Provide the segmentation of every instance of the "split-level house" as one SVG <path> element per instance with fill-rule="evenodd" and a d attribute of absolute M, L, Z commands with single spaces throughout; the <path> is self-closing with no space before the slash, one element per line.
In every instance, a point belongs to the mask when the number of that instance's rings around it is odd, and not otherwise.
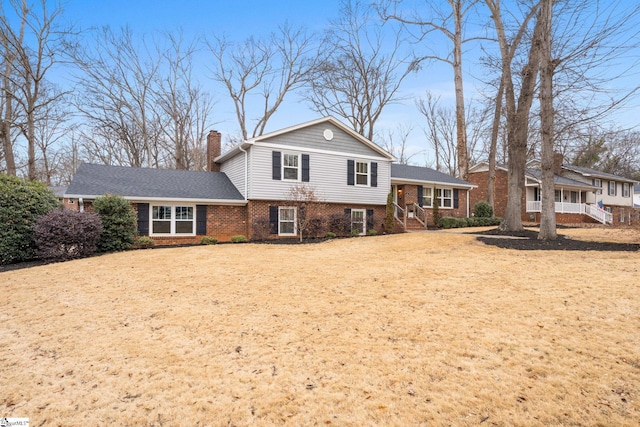
<path fill-rule="evenodd" d="M 68 207 L 86 209 L 96 197 L 106 194 L 118 194 L 130 201 L 137 212 L 139 235 L 149 236 L 163 244 L 196 243 L 205 235 L 224 241 L 241 234 L 253 239 L 256 222 L 269 223 L 269 238 L 289 238 L 298 235 L 296 217 L 302 214 L 292 201 L 292 188 L 303 186 L 312 190 L 316 198 L 321 200 L 324 218 L 342 216 L 359 235 L 371 231 L 384 232 L 388 193 L 392 190 L 397 223 L 400 229 L 409 228 L 413 220 L 426 229 L 434 195 L 439 198 L 441 216 L 469 216 L 469 192 L 474 185 L 427 168 L 397 165 L 392 155 L 332 117 L 326 117 L 249 139 L 221 154 L 221 134 L 213 130 L 207 137 L 207 171 L 189 171 L 82 164 L 66 191 L 65 200 Z"/>
<path fill-rule="evenodd" d="M 616 225 L 628 225 L 632 221 L 633 205 L 633 188 L 635 181 L 627 178 L 605 173 L 592 169 L 563 164 L 562 154 L 556 153 L 554 160 L 554 177 L 556 222 L 562 224 L 597 223 Z M 522 221 L 540 223 L 542 177 L 539 160 L 528 163 L 525 173 L 525 185 L 522 202 Z M 503 216 L 506 209 L 508 189 L 507 167 L 498 165 L 495 172 L 494 211 L 495 216 Z M 479 186 L 472 196 L 472 203 L 482 200 L 487 200 L 488 186 L 488 162 L 481 162 L 471 167 L 469 173 L 469 181 Z"/>

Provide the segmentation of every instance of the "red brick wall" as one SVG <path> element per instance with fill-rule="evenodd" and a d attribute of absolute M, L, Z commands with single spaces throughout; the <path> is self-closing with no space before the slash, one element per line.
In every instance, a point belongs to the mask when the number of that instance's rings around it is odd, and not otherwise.
<path fill-rule="evenodd" d="M 439 207 L 439 213 L 441 217 L 452 217 L 463 218 L 467 217 L 467 189 L 458 189 L 458 208 L 447 208 Z M 405 205 L 410 205 L 409 209 L 411 210 L 413 204 L 418 202 L 417 185 L 406 185 L 402 185 L 405 196 L 404 199 Z M 433 208 L 424 208 L 427 214 L 429 224 L 432 224 Z M 474 189 L 470 191 L 473 193 Z"/>
<path fill-rule="evenodd" d="M 508 188 L 508 175 L 506 171 L 498 169 L 500 170 L 496 170 L 495 178 L 494 201 L 494 215 L 503 218 L 506 211 Z M 488 172 L 476 172 L 469 174 L 468 179 L 469 182 L 478 186 L 478 187 L 470 191 L 470 208 L 472 212 L 476 203 L 480 201 L 488 201 L 488 180 L 489 176 Z M 523 208 L 523 211 L 526 210 L 526 203 Z"/>
<path fill-rule="evenodd" d="M 344 214 L 345 209 L 374 209 L 373 221 L 375 230 L 380 234 L 383 230 L 383 226 L 386 215 L 386 205 L 368 205 L 327 203 L 322 206 L 321 216 L 327 218 L 335 214 L 340 215 Z M 264 201 L 250 200 L 248 204 L 248 235 L 251 240 L 254 236 L 252 224 L 258 218 L 269 218 L 269 206 L 286 206 L 292 204 L 285 201 Z M 290 239 L 290 236 L 279 236 L 276 234 L 270 234 L 268 238 L 271 239 L 285 238 Z"/>

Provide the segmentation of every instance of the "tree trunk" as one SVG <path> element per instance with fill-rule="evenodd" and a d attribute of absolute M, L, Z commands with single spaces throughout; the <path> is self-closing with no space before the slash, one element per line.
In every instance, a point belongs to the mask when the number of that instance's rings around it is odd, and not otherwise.
<path fill-rule="evenodd" d="M 555 209 L 554 164 L 554 140 L 553 136 L 554 128 L 553 93 L 553 64 L 551 58 L 551 38 L 552 0 L 542 0 L 539 21 L 541 25 L 540 38 L 541 42 L 540 87 L 540 97 L 542 141 L 541 153 L 542 187 L 541 201 L 542 205 L 540 231 L 537 239 L 546 240 L 553 240 L 557 239 Z"/>
<path fill-rule="evenodd" d="M 487 203 L 495 210 L 495 175 L 497 151 L 497 142 L 499 131 L 502 106 L 502 100 L 504 92 L 504 78 L 501 78 L 499 88 L 495 100 L 496 105 L 495 106 L 494 117 L 492 125 L 492 130 L 489 153 L 489 157 L 488 161 L 489 165 L 488 178 L 488 188 Z"/>
<path fill-rule="evenodd" d="M 514 116 L 508 116 L 508 182 L 508 200 L 504 220 L 500 227 L 504 230 L 513 231 L 522 230 L 523 193 L 525 184 L 525 174 L 527 155 L 527 145 L 529 122 L 529 116 L 535 92 L 535 87 L 540 61 L 540 20 L 537 19 L 527 62 L 522 72 L 522 83 L 516 111 Z"/>
<path fill-rule="evenodd" d="M 452 1 L 453 14 L 455 22 L 455 32 L 453 38 L 454 45 L 453 52 L 454 62 L 453 60 L 455 93 L 456 99 L 456 128 L 457 144 L 458 170 L 458 176 L 464 180 L 468 180 L 469 163 L 469 159 L 466 136 L 465 107 L 462 70 L 462 5 L 460 0 Z"/>

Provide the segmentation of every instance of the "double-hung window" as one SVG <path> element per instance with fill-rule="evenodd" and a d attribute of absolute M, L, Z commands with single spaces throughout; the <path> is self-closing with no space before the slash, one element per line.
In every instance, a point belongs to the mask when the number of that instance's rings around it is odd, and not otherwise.
<path fill-rule="evenodd" d="M 283 167 L 282 174 L 284 180 L 288 180 L 299 181 L 300 163 L 299 154 L 291 154 L 283 153 L 282 169 Z"/>
<path fill-rule="evenodd" d="M 615 181 L 609 181 L 608 190 L 608 195 L 612 196 L 616 196 L 616 190 L 617 190 Z"/>
<path fill-rule="evenodd" d="M 595 178 L 597 179 L 594 179 L 594 185 L 598 188 L 597 193 L 598 195 L 602 194 L 602 181 L 603 180 Z"/>
<path fill-rule="evenodd" d="M 554 198 L 555 202 L 559 202 L 558 203 L 562 202 L 562 191 L 560 190 L 554 190 Z"/>
<path fill-rule="evenodd" d="M 290 235 L 292 236 L 296 235 L 296 207 L 278 207 L 278 235 Z"/>
<path fill-rule="evenodd" d="M 452 208 L 453 206 L 453 193 L 452 189 L 443 189 L 439 188 L 436 190 L 436 194 L 439 202 L 439 207 L 448 208 Z"/>
<path fill-rule="evenodd" d="M 151 206 L 151 220 L 152 224 L 151 231 L 152 235 L 192 235 L 195 233 L 194 229 L 195 225 L 194 216 L 194 206 L 157 205 Z"/>
<path fill-rule="evenodd" d="M 626 198 L 630 197 L 630 184 L 628 183 L 623 183 L 622 186 L 622 196 Z"/>
<path fill-rule="evenodd" d="M 433 207 L 433 197 L 432 192 L 434 190 L 430 187 L 423 187 L 422 194 L 423 194 L 422 199 L 423 204 L 421 206 L 429 208 Z"/>
<path fill-rule="evenodd" d="M 366 211 L 363 209 L 351 209 L 351 228 L 352 232 L 355 232 L 360 235 L 364 235 L 366 232 Z"/>
<path fill-rule="evenodd" d="M 356 185 L 369 186 L 369 163 L 365 162 L 356 162 L 355 167 L 355 177 Z"/>

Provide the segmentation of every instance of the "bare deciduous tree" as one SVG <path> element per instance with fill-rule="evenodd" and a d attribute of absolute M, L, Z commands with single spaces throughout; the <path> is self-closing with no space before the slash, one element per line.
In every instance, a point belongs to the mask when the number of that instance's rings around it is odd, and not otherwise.
<path fill-rule="evenodd" d="M 158 149 L 159 129 L 155 119 L 152 102 L 153 92 L 153 84 L 157 77 L 160 60 L 153 50 L 145 41 L 137 44 L 131 29 L 126 27 L 117 32 L 112 31 L 109 27 L 104 27 L 95 35 L 93 49 L 80 49 L 72 53 L 80 71 L 77 80 L 82 91 L 76 101 L 76 107 L 84 118 L 88 126 L 83 133 L 86 149 L 107 164 L 117 164 L 139 167 L 144 165 L 151 167 L 158 165 Z"/>
<path fill-rule="evenodd" d="M 24 113 L 25 121 L 21 131 L 27 142 L 27 175 L 29 179 L 37 179 L 36 160 L 36 121 L 40 111 L 63 96 L 64 92 L 46 91 L 47 97 L 43 89 L 48 73 L 59 62 L 67 40 L 73 33 L 73 29 L 60 25 L 63 9 L 59 6 L 49 9 L 46 0 L 40 0 L 31 6 L 24 0 L 15 0 L 10 3 L 16 16 L 19 17 L 20 25 L 17 31 L 12 27 L 4 12 L 0 17 L 0 25 L 6 57 L 4 73 L 5 109 L 12 106 L 12 98 Z M 10 98 L 5 95 L 10 86 L 15 92 Z M 4 144 L 5 154 L 10 152 L 8 144 Z M 12 81 L 7 86 L 7 79 Z M 7 137 L 7 131 L 3 134 Z"/>
<path fill-rule="evenodd" d="M 306 184 L 299 184 L 291 187 L 287 196 L 287 204 L 296 208 L 296 229 L 299 234 L 300 243 L 303 239 L 304 233 L 311 229 L 316 221 L 323 221 L 322 215 L 325 210 L 325 204 L 316 193 L 315 189 Z"/>
<path fill-rule="evenodd" d="M 223 84 L 234 104 L 239 127 L 244 139 L 262 135 L 269 120 L 281 105 L 286 95 L 302 86 L 319 58 L 314 46 L 314 36 L 310 35 L 301 27 L 294 27 L 286 23 L 264 40 L 251 37 L 240 44 L 235 45 L 225 37 L 216 37 L 206 42 L 217 63 L 212 70 L 214 79 Z M 256 118 L 255 126 L 250 124 L 251 118 L 248 111 L 255 106 L 256 113 L 250 115 Z M 249 134 L 249 126 L 254 127 Z"/>
<path fill-rule="evenodd" d="M 330 30 L 325 38 L 323 51 L 330 52 L 327 58 L 320 63 L 309 82 L 310 89 L 305 95 L 314 110 L 324 115 L 335 115 L 345 119 L 355 131 L 370 140 L 374 138 L 374 126 L 386 106 L 399 100 L 398 91 L 403 80 L 413 71 L 417 69 L 417 63 L 411 54 L 401 52 L 406 44 L 399 29 L 394 29 L 388 24 L 386 36 L 383 36 L 381 24 L 372 20 L 370 10 L 358 0 L 343 0 L 338 20 L 332 21 Z"/>
<path fill-rule="evenodd" d="M 415 151 L 411 152 L 409 145 L 409 137 L 415 126 L 408 124 L 398 124 L 394 130 L 387 130 L 382 147 L 396 158 L 399 164 L 408 164 L 412 158 L 419 154 L 422 151 Z"/>
<path fill-rule="evenodd" d="M 153 89 L 153 98 L 156 112 L 160 117 L 160 128 L 165 139 L 169 141 L 165 148 L 173 157 L 171 165 L 178 169 L 186 169 L 199 170 L 204 169 L 206 163 L 204 143 L 206 136 L 206 132 L 213 105 L 211 99 L 194 78 L 193 73 L 193 56 L 196 51 L 196 43 L 185 43 L 182 32 L 176 34 L 164 33 L 169 45 L 162 55 L 164 62 L 162 69 L 157 73 L 157 81 Z"/>
<path fill-rule="evenodd" d="M 416 13 L 412 15 L 403 14 L 397 9 L 402 0 L 387 0 L 378 7 L 379 13 L 386 19 L 393 19 L 409 26 L 417 27 L 419 32 L 417 38 L 419 42 L 425 42 L 433 31 L 437 31 L 450 41 L 452 47 L 444 54 L 435 52 L 436 48 L 430 47 L 433 52 L 425 56 L 420 60 L 434 60 L 443 61 L 453 68 L 456 103 L 455 111 L 456 123 L 456 144 L 458 171 L 458 176 L 466 180 L 468 176 L 469 162 L 467 142 L 465 104 L 462 63 L 463 44 L 478 39 L 474 37 L 465 38 L 463 33 L 465 20 L 468 14 L 472 11 L 479 0 L 446 0 L 447 7 L 441 7 L 441 3 L 427 1 L 428 18 Z"/>

